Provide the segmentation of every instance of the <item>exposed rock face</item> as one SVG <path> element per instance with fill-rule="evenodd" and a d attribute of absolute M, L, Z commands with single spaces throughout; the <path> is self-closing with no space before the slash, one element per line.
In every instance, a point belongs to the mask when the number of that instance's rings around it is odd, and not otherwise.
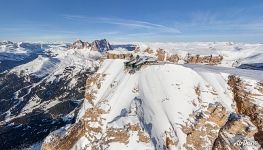
<path fill-rule="evenodd" d="M 188 149 L 204 149 L 204 147 L 208 149 L 220 150 L 225 149 L 237 150 L 250 149 L 262 149 L 262 135 L 263 123 L 262 119 L 263 114 L 262 107 L 254 102 L 254 101 L 262 96 L 262 85 L 260 81 L 258 84 L 252 84 L 251 81 L 245 81 L 240 78 L 233 75 L 230 75 L 228 79 L 228 84 L 231 89 L 233 93 L 233 99 L 236 103 L 236 110 L 237 114 L 233 113 L 229 114 L 224 107 L 220 104 L 214 105 L 210 105 L 207 112 L 204 112 L 204 114 L 198 114 L 194 115 L 197 121 L 197 122 L 194 126 L 188 125 L 184 126 L 184 131 L 187 135 L 187 144 L 184 146 Z M 206 144 L 211 146 L 207 148 Z"/>
<path fill-rule="evenodd" d="M 233 113 L 229 116 L 229 118 L 226 124 L 221 128 L 217 138 L 214 143 L 213 148 L 215 150 L 229 149 L 233 150 L 246 149 L 252 148 L 253 149 L 260 149 L 260 146 L 254 139 L 255 134 L 258 132 L 257 127 L 251 122 L 249 117 L 242 115 L 240 115 Z"/>
<path fill-rule="evenodd" d="M 101 39 L 103 40 L 96 40 L 91 43 L 80 41 L 82 40 L 78 40 L 68 47 L 71 49 L 90 49 L 94 51 L 104 52 L 110 50 L 112 50 L 112 47 L 106 39 Z"/>
<path fill-rule="evenodd" d="M 177 54 L 172 54 L 174 55 L 168 55 L 166 59 L 168 61 L 174 63 L 179 63 L 177 62 L 181 59 L 180 58 Z"/>
<path fill-rule="evenodd" d="M 118 53 L 106 52 L 106 58 L 109 59 L 125 59 L 130 60 L 135 57 L 133 55 L 132 53 Z"/>
<path fill-rule="evenodd" d="M 91 50 L 102 52 L 109 51 L 107 50 L 112 50 L 112 47 L 106 39 L 101 39 L 103 40 L 96 40 L 91 43 Z"/>
<path fill-rule="evenodd" d="M 180 60 L 181 62 L 179 63 L 194 64 L 204 64 L 215 65 L 220 64 L 223 59 L 223 57 L 219 55 L 220 56 L 211 56 L 213 55 L 207 56 L 193 55 L 189 55 L 185 58 L 177 54 L 169 54 L 164 51 L 165 50 L 159 49 L 156 52 L 155 56 L 156 56 L 158 61 L 165 61 L 177 64 Z M 106 57 L 108 59 L 126 59 L 130 60 L 130 59 L 134 58 L 133 54 L 129 53 L 119 53 L 107 52 Z M 147 50 L 143 51 L 149 54 L 153 54 L 153 52 L 149 49 L 145 49 Z"/>
<path fill-rule="evenodd" d="M 81 138 L 85 138 L 87 141 L 85 148 L 88 149 L 107 149 L 111 144 L 116 143 L 128 144 L 132 137 L 135 137 L 139 143 L 150 143 L 150 138 L 148 134 L 144 131 L 139 123 L 130 123 L 128 122 L 118 127 L 113 126 L 113 122 L 119 120 L 117 118 L 111 122 L 106 122 L 107 118 L 104 117 L 111 111 L 111 107 L 109 105 L 109 101 L 105 100 L 96 103 L 96 95 L 98 91 L 101 87 L 101 81 L 102 83 L 106 74 L 95 74 L 88 79 L 87 78 L 86 85 L 85 101 L 87 109 L 83 108 L 85 112 L 78 122 L 74 124 L 67 130 L 67 134 L 61 137 L 61 131 L 66 129 L 60 129 L 60 132 L 52 132 L 52 138 L 46 139 L 42 146 L 42 150 L 57 150 L 78 149 L 75 146 Z M 136 105 L 131 105 L 129 111 L 123 110 L 122 113 L 124 114 L 120 114 L 120 118 L 124 117 L 132 120 L 139 119 L 135 117 L 136 111 Z"/>
<path fill-rule="evenodd" d="M 85 136 L 89 138 L 90 144 L 90 145 L 95 146 L 97 137 L 101 137 L 102 128 L 90 125 L 97 123 L 101 123 L 102 119 L 101 120 L 101 115 L 106 113 L 105 111 L 100 108 L 95 107 L 87 110 L 84 115 L 82 119 L 80 120 L 68 129 L 67 134 L 67 135 L 61 137 L 59 134 L 53 133 L 53 138 L 43 143 L 42 148 L 44 150 L 64 150 L 71 149 L 81 137 Z"/>
<path fill-rule="evenodd" d="M 188 55 L 185 61 L 190 64 L 208 64 L 215 65 L 220 64 L 223 59 L 223 56 L 211 56 L 213 55 L 208 56 L 192 55 Z"/>
<path fill-rule="evenodd" d="M 263 95 L 262 90 L 262 84 L 260 83 L 258 83 L 258 87 L 256 89 L 258 90 L 258 94 L 252 92 L 248 90 L 252 85 L 251 85 L 248 83 L 247 83 L 238 77 L 231 75 L 229 78 L 228 83 L 232 90 L 234 97 L 235 102 L 236 100 L 237 110 L 238 113 L 249 117 L 252 123 L 257 127 L 258 131 L 258 132 L 254 134 L 254 137 L 257 142 L 263 147 L 263 110 L 262 106 L 256 105 L 254 102 L 254 100 L 258 98 L 255 97 L 258 96 Z"/>
<path fill-rule="evenodd" d="M 93 99 L 94 100 L 95 99 L 95 95 L 100 87 L 100 83 L 103 78 L 103 74 L 93 74 L 86 82 L 86 86 L 85 99 L 84 103 L 87 103 L 93 106 L 89 108 L 88 108 L 78 122 L 73 125 L 68 129 L 67 130 L 67 134 L 63 136 L 59 136 L 61 131 L 52 133 L 52 138 L 50 139 L 46 139 L 44 143 L 42 145 L 42 149 L 45 150 L 64 150 L 71 149 L 81 137 L 85 136 L 89 138 L 90 143 L 94 142 L 94 144 L 95 144 L 96 137 L 100 137 L 101 136 L 102 128 L 97 126 L 101 125 L 103 120 L 102 121 L 101 115 L 106 113 L 101 107 L 99 104 L 95 106 Z M 91 144 L 93 148 L 97 145 L 93 145 Z M 98 124 L 95 126 L 91 126 L 95 124 Z"/>
<path fill-rule="evenodd" d="M 84 42 L 80 40 L 78 40 L 71 45 L 70 46 L 69 48 L 72 49 L 83 49 L 90 48 L 91 45 L 87 42 Z"/>
<path fill-rule="evenodd" d="M 156 54 L 158 61 L 164 61 L 165 60 L 166 52 L 162 49 L 158 49 L 156 52 Z"/>
<path fill-rule="evenodd" d="M 109 108 L 107 111 L 103 107 L 107 106 L 107 101 L 105 101 L 95 105 L 93 108 L 89 108 L 81 119 L 69 129 L 67 129 L 67 135 L 61 137 L 60 134 L 53 133 L 53 138 L 44 142 L 42 146 L 42 150 L 65 150 L 75 148 L 74 145 L 77 144 L 78 140 L 82 138 L 87 138 L 88 143 L 86 143 L 86 148 L 97 149 L 107 149 L 111 143 L 119 143 L 127 144 L 132 139 L 130 139 L 133 135 L 137 140 L 137 142 L 146 143 L 150 143 L 150 138 L 147 133 L 143 131 L 142 127 L 138 123 L 134 124 L 128 123 L 122 126 L 118 127 L 114 127 L 109 124 L 105 126 L 105 119 L 107 119 L 102 116 L 109 112 Z M 130 112 L 129 114 L 133 118 L 134 112 Z"/>
<path fill-rule="evenodd" d="M 216 104 L 210 104 L 206 112 L 202 113 L 203 114 L 197 113 L 199 114 L 193 114 L 195 119 L 197 121 L 193 126 L 191 125 L 187 125 L 183 127 L 183 131 L 187 134 L 187 141 L 185 147 L 185 148 L 190 150 L 193 149 L 204 149 L 204 147 L 207 149 L 212 149 L 212 146 L 214 141 L 217 137 L 220 129 L 227 121 L 228 116 L 229 112 L 227 112 L 226 108 L 219 103 L 214 103 Z"/>
<path fill-rule="evenodd" d="M 152 49 L 150 48 L 148 48 L 144 50 L 144 52 L 150 54 L 154 53 Z"/>
<path fill-rule="evenodd" d="M 162 49 L 158 49 L 156 52 L 156 56 L 159 62 L 160 61 L 166 61 L 176 63 L 180 60 L 184 61 L 184 63 L 191 64 L 206 64 L 215 65 L 220 64 L 223 59 L 223 56 L 217 55 L 219 56 L 211 56 L 213 55 L 206 56 L 194 55 L 188 54 L 184 59 L 184 57 L 177 54 L 170 54 L 165 51 Z"/>

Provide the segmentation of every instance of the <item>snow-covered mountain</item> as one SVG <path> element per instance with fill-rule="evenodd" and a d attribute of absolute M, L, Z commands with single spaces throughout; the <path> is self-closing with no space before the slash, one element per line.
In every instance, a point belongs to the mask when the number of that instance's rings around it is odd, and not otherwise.
<path fill-rule="evenodd" d="M 24 147 L 47 150 L 54 149 L 58 150 L 73 149 L 185 149 L 214 149 L 218 150 L 225 149 L 261 149 L 263 145 L 263 74 L 262 70 L 263 56 L 263 44 L 232 43 L 228 42 L 212 43 L 139 43 L 111 45 L 105 40 L 95 41 L 90 44 L 79 40 L 71 45 L 63 44 L 41 44 L 37 57 L 25 63 L 4 71 L 0 75 L 0 106 L 1 110 L 0 139 L 0 145 L 5 149 Z M 12 45 L 12 43 L 6 43 L 2 45 Z M 127 45 L 135 50 L 128 49 Z M 3 49 L 1 53 L 7 51 Z"/>
<path fill-rule="evenodd" d="M 72 49 L 89 49 L 95 51 L 104 52 L 110 50 L 112 50 L 112 47 L 106 39 L 101 39 L 103 40 L 96 40 L 91 43 L 80 41 L 82 40 L 78 40 L 72 44 L 71 44 L 69 48 Z"/>
<path fill-rule="evenodd" d="M 23 43 L 3 42 L 1 43 L 0 64 L 0 135 L 0 149 L 5 149 L 14 148 L 18 146 L 27 146 L 42 140 L 45 137 L 52 131 L 75 121 L 75 114 L 83 101 L 85 88 L 85 83 L 87 78 L 96 71 L 99 65 L 99 60 L 103 53 L 89 49 L 69 49 L 68 44 Z"/>

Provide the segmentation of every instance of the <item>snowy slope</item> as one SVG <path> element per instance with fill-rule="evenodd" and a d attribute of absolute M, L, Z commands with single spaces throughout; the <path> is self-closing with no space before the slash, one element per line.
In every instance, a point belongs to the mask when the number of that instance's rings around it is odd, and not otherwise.
<path fill-rule="evenodd" d="M 140 49 L 142 51 L 148 48 L 153 49 L 151 50 L 155 51 L 159 49 L 164 49 L 167 53 L 172 54 L 176 54 L 180 55 L 184 58 L 188 53 L 190 54 L 207 55 L 220 55 L 224 57 L 223 62 L 222 60 L 221 66 L 232 67 L 236 67 L 242 65 L 240 64 L 245 64 L 262 63 L 263 57 L 263 44 L 250 44 L 244 43 L 222 42 L 195 42 L 185 43 L 181 42 L 175 43 L 137 43 L 139 42 L 135 43 Z"/>
<path fill-rule="evenodd" d="M 10 138 L 5 138 L 0 143 L 2 149 L 7 149 L 30 145 L 36 142 L 39 142 L 52 131 L 65 125 L 74 122 L 76 113 L 84 98 L 84 87 L 86 78 L 94 72 L 98 66 L 101 53 L 94 51 L 79 49 L 68 49 L 67 44 L 59 44 L 53 43 L 47 44 L 43 43 L 39 44 L 25 43 L 11 43 L 10 41 L 9 45 L 6 42 L 2 47 L 0 56 L 7 54 L 8 57 L 1 58 L 0 70 L 5 70 L 0 75 L 0 126 L 1 139 L 6 136 L 10 136 Z M 12 49 L 10 45 L 19 45 L 13 49 Z"/>
<path fill-rule="evenodd" d="M 219 67 L 213 67 L 201 65 L 179 65 L 171 64 L 147 65 L 131 75 L 124 66 L 124 60 L 115 59 L 117 60 L 105 60 L 97 73 L 96 80 L 93 77 L 91 83 L 86 90 L 86 105 L 82 105 L 82 111 L 78 114 L 79 122 L 71 127 L 66 129 L 68 134 L 63 136 L 59 136 L 64 129 L 52 134 L 47 138 L 42 146 L 43 149 L 58 149 L 62 148 L 71 149 L 79 149 L 84 148 L 89 149 L 93 148 L 112 149 L 134 149 L 135 147 L 139 149 L 167 149 L 185 149 L 205 147 L 211 150 L 220 130 L 228 120 L 228 116 L 236 110 L 236 104 L 228 84 L 228 76 L 232 75 L 241 76 L 243 80 L 251 80 L 255 81 L 252 87 L 256 86 L 256 83 L 261 80 L 262 71 L 251 71 L 243 72 L 238 69 L 230 69 Z M 92 111 L 99 110 L 104 113 L 96 113 L 97 119 L 91 121 L 89 117 L 86 113 Z M 192 133 L 202 139 L 198 141 L 200 143 L 194 143 L 189 135 L 188 130 L 193 130 Z M 139 141 L 138 131 L 143 133 L 150 140 L 143 141 Z M 198 127 L 202 125 L 205 134 L 200 133 Z M 256 104 L 261 107 L 262 97 L 258 97 L 260 102 Z M 129 125 L 137 125 L 138 129 L 134 130 Z M 75 142 L 66 143 L 67 139 L 74 139 Z M 84 127 L 75 128 L 81 124 L 82 122 Z M 258 144 L 251 148 L 257 148 L 260 144 Z M 189 128 L 196 126 L 196 130 Z M 253 76 L 254 73 L 258 73 L 258 76 Z M 84 133 L 77 135 L 73 133 Z"/>
<path fill-rule="evenodd" d="M 90 44 L 79 40 L 71 45 L 60 43 L 20 43 L 4 42 L 0 44 L 1 71 L 0 76 L 0 140 L 3 149 L 27 147 L 38 149 L 64 149 L 131 149 L 209 149 L 243 149 L 235 144 L 240 140 L 252 142 L 252 145 L 242 145 L 247 149 L 258 149 L 263 146 L 263 83 L 263 74 L 261 65 L 263 60 L 263 44 L 255 44 L 220 42 L 164 43 L 139 43 L 111 45 L 105 40 L 97 41 Z M 143 60 L 136 63 L 140 67 L 128 66 L 123 63 L 137 56 Z M 15 65 L 2 68 L 11 62 Z M 146 62 L 148 57 L 153 62 Z M 115 48 L 112 52 L 107 50 Z M 12 138 L 2 138 L 7 136 Z"/>

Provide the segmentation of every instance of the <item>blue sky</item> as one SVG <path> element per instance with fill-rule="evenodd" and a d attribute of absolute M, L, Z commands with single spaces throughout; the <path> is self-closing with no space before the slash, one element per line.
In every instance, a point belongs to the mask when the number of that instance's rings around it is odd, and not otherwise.
<path fill-rule="evenodd" d="M 249 42 L 263 42 L 263 0 L 164 0 L 2 0 L 0 7 L 0 40 L 25 41 L 73 41 L 77 39 L 89 40 L 106 38 L 112 41 L 151 41 L 169 42 L 192 41 L 226 41 Z"/>

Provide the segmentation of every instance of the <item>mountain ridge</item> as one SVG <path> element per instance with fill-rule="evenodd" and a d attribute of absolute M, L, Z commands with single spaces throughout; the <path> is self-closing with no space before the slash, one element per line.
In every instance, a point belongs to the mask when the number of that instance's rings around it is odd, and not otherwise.
<path fill-rule="evenodd" d="M 78 41 L 70 45 L 61 43 L 30 43 L 22 44 L 23 48 L 15 47 L 12 42 L 7 42 L 3 45 L 12 45 L 0 47 L 0 56 L 8 53 L 7 57 L 0 57 L 1 67 L 7 59 L 13 62 L 19 62 L 16 66 L 12 66 L 0 73 L 0 143 L 3 149 L 37 147 L 36 149 L 78 149 L 82 148 L 123 149 L 178 149 L 201 149 L 205 147 L 211 149 L 234 148 L 238 149 L 240 145 L 235 144 L 239 140 L 248 141 L 255 144 L 246 147 L 256 149 L 262 147 L 261 127 L 263 118 L 259 115 L 263 109 L 262 84 L 263 78 L 261 65 L 252 65 L 259 63 L 262 58 L 262 44 L 226 43 L 154 43 L 122 44 L 116 45 L 105 42 L 94 44 L 96 48 L 92 49 L 91 45 L 82 41 Z M 29 58 L 33 53 L 35 57 Z"/>
<path fill-rule="evenodd" d="M 96 40 L 91 43 L 87 42 L 84 42 L 80 40 L 78 40 L 74 42 L 68 47 L 71 49 L 90 49 L 94 51 L 105 52 L 105 51 L 112 50 L 112 47 L 106 39 L 101 39 L 103 40 Z"/>

